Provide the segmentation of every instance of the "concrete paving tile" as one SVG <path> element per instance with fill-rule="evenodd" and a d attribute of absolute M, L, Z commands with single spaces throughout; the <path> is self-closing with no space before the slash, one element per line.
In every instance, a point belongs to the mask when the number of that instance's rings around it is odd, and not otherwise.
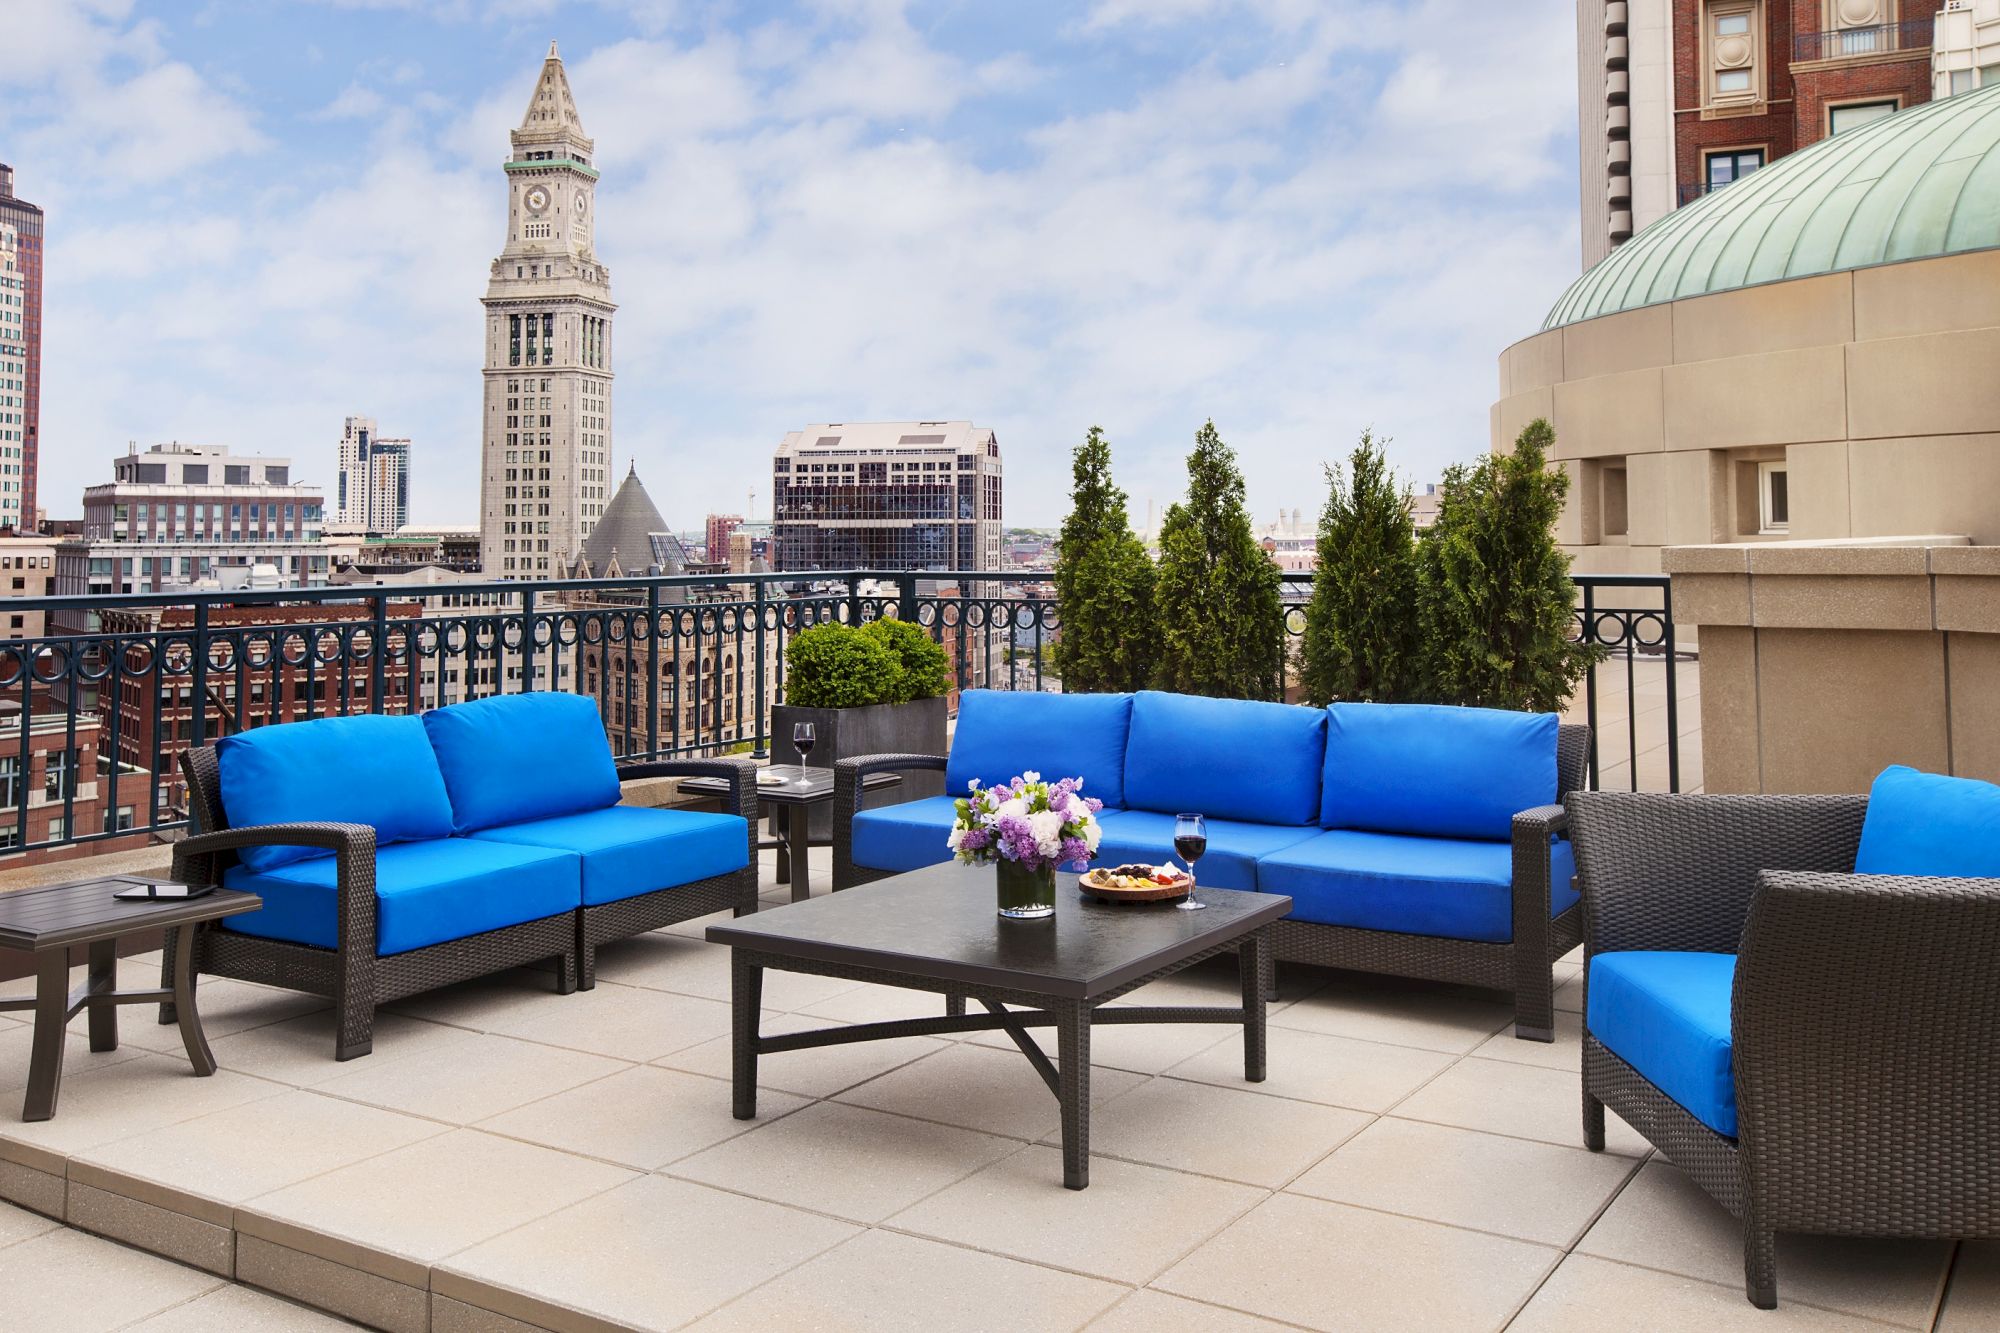
<path fill-rule="evenodd" d="M 1576 974 L 1561 982 L 1556 988 L 1554 1002 L 1557 1012 L 1581 1013 L 1584 1002 L 1584 984 L 1580 967 Z"/>
<path fill-rule="evenodd" d="M 61 1224 L 53 1219 L 8 1203 L 0 1202 L 0 1249 L 55 1229 Z"/>
<path fill-rule="evenodd" d="M 1241 1028 L 1227 1025 L 1169 1023 L 1124 1025 L 1094 1024 L 1091 1035 L 1091 1064 L 1146 1075 L 1158 1074 L 1196 1055 L 1226 1043 L 1240 1054 Z M 982 1032 L 967 1036 L 966 1041 L 993 1049 L 1017 1050 L 1009 1037 L 999 1032 Z M 1054 1028 L 1032 1029 L 1045 1050 L 1055 1050 Z"/>
<path fill-rule="evenodd" d="M 1210 1305 L 1147 1288 L 1135 1291 L 1111 1310 L 1088 1325 L 1089 1333 L 1269 1333 L 1289 1327 L 1259 1317 Z"/>
<path fill-rule="evenodd" d="M 488 1021 L 517 1007 L 540 1003 L 557 1004 L 574 997 L 555 994 L 550 975 L 532 968 L 516 968 L 395 1000 L 383 1007 L 391 1011 L 431 1021 L 482 1031 L 492 1030 Z"/>
<path fill-rule="evenodd" d="M 759 1086 L 814 1098 L 830 1096 L 921 1057 L 949 1047 L 952 1043 L 927 1037 L 867 1041 L 766 1055 L 759 1058 Z M 725 1036 L 664 1057 L 652 1063 L 728 1080 L 732 1071 L 731 1039 Z M 831 1020 L 794 1015 L 765 1017 L 760 1030 L 767 1036 L 842 1026 Z"/>
<path fill-rule="evenodd" d="M 207 977 L 198 983 L 197 1004 L 203 1030 L 209 1041 L 330 1007 L 323 998 L 225 978 Z M 184 1056 L 185 1049 L 177 1026 L 157 1023 L 157 1007 L 150 1005 L 120 1006 L 119 1034 L 121 1043 L 157 1053 Z M 121 967 L 120 984 L 132 988 L 157 986 L 158 967 L 145 971 Z M 72 1043 L 87 1034 L 88 1013 L 80 1013 L 69 1023 Z"/>
<path fill-rule="evenodd" d="M 1513 1020 L 1512 1006 L 1489 993 L 1465 988 L 1348 973 L 1333 973 L 1324 988 L 1270 1016 L 1273 1025 L 1458 1054 L 1471 1051 Z"/>
<path fill-rule="evenodd" d="M 0 1030 L 0 1101 L 18 1103 L 29 1081 L 33 1034 L 31 1025 L 15 1024 Z M 63 1066 L 65 1081 L 88 1070 L 106 1068 L 149 1053 L 147 1049 L 130 1041 L 122 1041 L 117 1051 L 91 1052 L 85 1032 L 70 1031 L 65 1042 Z M 11 1115 L 19 1114 L 18 1104 L 11 1108 Z M 127 1013 L 126 1024 L 132 1023 L 132 1015 Z M 184 1056 L 184 1046 L 177 1050 Z"/>
<path fill-rule="evenodd" d="M 603 946 L 597 955 L 598 980 L 728 1002 L 732 997 L 730 948 L 659 930 Z M 767 1009 L 787 1011 L 822 1001 L 857 988 L 862 982 L 773 969 L 764 970 L 762 1005 Z"/>
<path fill-rule="evenodd" d="M 1885 1326 L 1787 1300 L 1781 1290 L 1779 1308 L 1769 1311 L 1757 1309 L 1744 1297 L 1741 1285 L 1725 1286 L 1579 1254 L 1569 1255 L 1508 1327 L 1510 1333 L 1656 1333 L 1670 1329 L 1701 1330 L 1705 1333 L 1757 1333 L 1810 1330 L 1814 1333 L 1881 1333 Z"/>
<path fill-rule="evenodd" d="M 800 1006 L 796 1012 L 848 1024 L 888 1021 L 910 1018 L 943 1016 L 945 1009 L 944 996 L 933 992 L 864 983 L 818 1001 Z"/>
<path fill-rule="evenodd" d="M 1554 1040 L 1550 1042 L 1524 1040 L 1515 1036 L 1511 1025 L 1490 1038 L 1472 1053 L 1479 1058 L 1531 1065 L 1581 1074 L 1581 1014 L 1557 1009 L 1555 1016 Z"/>
<path fill-rule="evenodd" d="M 1154 1285 L 1166 1291 L 1320 1329 L 1490 1330 L 1499 1327 L 1529 1296 L 1561 1255 L 1557 1250 L 1513 1240 L 1281 1193 L 1269 1199 L 1169 1270 Z"/>
<path fill-rule="evenodd" d="M 999 1050 L 963 1042 L 949 1044 L 922 1058 L 838 1095 L 843 1102 L 1032 1142 L 1060 1129 L 1060 1105 L 1018 1049 Z M 1144 1076 L 1108 1069 L 1093 1072 L 1090 1101 L 1094 1107 L 1145 1082 Z"/>
<path fill-rule="evenodd" d="M 331 1010 L 324 1010 L 211 1040 L 211 1048 L 220 1067 L 300 1087 L 312 1087 L 366 1066 L 334 1057 L 336 1021 Z M 379 1009 L 374 1018 L 372 1052 L 362 1061 L 390 1060 L 437 1049 L 468 1038 L 464 1029 L 416 1019 Z"/>
<path fill-rule="evenodd" d="M 236 1249 L 236 1270 L 238 1281 L 389 1333 L 430 1333 L 431 1296 L 427 1286 L 397 1281 L 337 1260 L 329 1259 L 239 1231 Z M 414 1281 L 427 1281 L 429 1269 L 422 1265 L 397 1261 Z M 322 1249 L 342 1248 L 322 1238 L 311 1242 Z M 359 1247 L 349 1246 L 348 1257 L 358 1259 L 366 1253 Z M 370 1259 L 381 1267 L 388 1261 Z"/>
<path fill-rule="evenodd" d="M 1935 1314 L 1952 1249 L 1948 1242 L 1873 1240 L 1779 1234 L 1778 1251 L 1779 1303 L 1809 1305 L 1909 1328 L 1927 1328 Z M 1658 1158 L 1648 1162 L 1577 1245 L 1577 1252 L 1674 1273 L 1743 1291 L 1741 1225 L 1676 1167 Z"/>
<path fill-rule="evenodd" d="M 732 1118 L 730 1085 L 715 1079 L 655 1066 L 633 1066 L 604 1078 L 514 1109 L 478 1123 L 480 1129 L 643 1170 L 652 1170 L 746 1132 L 808 1104 L 806 1099 L 771 1090 L 760 1092 L 760 1121 L 746 1122 Z"/>
<path fill-rule="evenodd" d="M 79 1151 L 71 1161 L 71 1180 L 228 1226 L 236 1204 L 317 1175 L 445 1132 L 446 1125 L 302 1091 L 290 1091 Z"/>
<path fill-rule="evenodd" d="M 0 1155 L 37 1165 L 31 1158 L 37 1153 L 64 1155 L 254 1100 L 283 1094 L 284 1086 L 221 1069 L 206 1078 L 195 1076 L 186 1060 L 148 1054 L 63 1080 L 56 1115 L 50 1120 L 32 1123 L 0 1118 Z"/>
<path fill-rule="evenodd" d="M 1952 1271 L 1942 1312 L 1936 1326 L 1936 1333 L 2000 1333 L 2000 1242 L 1986 1240 L 1961 1243 Z"/>
<path fill-rule="evenodd" d="M 460 1041 L 392 1058 L 368 1057 L 345 1064 L 343 1073 L 318 1085 L 318 1092 L 463 1126 L 543 1097 L 599 1079 L 630 1066 L 606 1057 L 488 1034 L 467 1034 Z"/>
<path fill-rule="evenodd" d="M 1159 1078 L 1106 1104 L 1092 1115 L 1091 1151 L 1274 1189 L 1286 1183 L 1368 1124 L 1371 1117 L 1357 1111 L 1169 1078 Z"/>
<path fill-rule="evenodd" d="M 876 1222 L 1021 1147 L 1016 1141 L 857 1107 L 821 1102 L 679 1162 L 668 1169 L 675 1176 L 865 1222 Z"/>
<path fill-rule="evenodd" d="M 1565 1071 L 1466 1057 L 1394 1108 L 1396 1116 L 1533 1139 L 1564 1146 L 1582 1146 L 1580 1069 Z M 1651 1145 L 1615 1115 L 1606 1111 L 1606 1150 L 1630 1156 L 1644 1156 Z"/>
<path fill-rule="evenodd" d="M 1240 1041 L 1223 1041 L 1166 1070 L 1171 1077 L 1378 1113 L 1387 1110 L 1450 1065 L 1453 1057 L 1442 1053 L 1270 1025 L 1267 1029 L 1266 1081 L 1258 1085 L 1244 1082 Z"/>
<path fill-rule="evenodd" d="M 221 1288 L 128 1327 L 130 1333 L 331 1333 L 356 1327 L 350 1323 L 248 1287 L 233 1285 Z"/>
<path fill-rule="evenodd" d="M 487 1031 L 568 1049 L 639 1062 L 646 1062 L 730 1032 L 730 1006 L 726 1003 L 601 981 L 594 989 L 551 999 L 546 1004 L 517 1004 L 488 1014 L 483 1025 Z"/>
<path fill-rule="evenodd" d="M 1080 1192 L 1063 1189 L 1061 1155 L 1056 1149 L 1037 1147 L 1023 1150 L 891 1217 L 890 1227 L 1129 1284 L 1145 1282 L 1255 1204 L 1264 1194 L 1247 1186 L 1103 1158 L 1091 1161 L 1091 1187 Z"/>
<path fill-rule="evenodd" d="M 573 1313 L 636 1328 L 673 1328 L 714 1309 L 858 1233 L 856 1227 L 831 1219 L 657 1175 L 641 1178 L 458 1253 L 438 1267 L 433 1286 L 437 1294 L 535 1324 L 573 1323 Z"/>
<path fill-rule="evenodd" d="M 631 1171 L 472 1130 L 455 1130 L 258 1197 L 238 1211 L 239 1231 L 413 1285 L 420 1283 L 422 1268 L 462 1249 L 634 1178 Z M 370 1264 L 373 1256 L 388 1256 L 401 1262 Z"/>
<path fill-rule="evenodd" d="M 775 1329 L 800 1328 L 858 1333 L 975 1333 L 995 1327 L 997 1317 L 1017 1333 L 1077 1329 L 1126 1293 L 1118 1285 L 920 1238 L 876 1230 L 858 1236 L 750 1292 L 692 1326 L 699 1331 L 758 1333 Z"/>
<path fill-rule="evenodd" d="M 1574 1243 L 1635 1168 L 1636 1159 L 1386 1117 L 1373 1123 L 1289 1186 L 1291 1192 L 1567 1248 Z"/>
<path fill-rule="evenodd" d="M 0 1250 L 0 1291 L 5 1293 L 0 1319 L 10 1329 L 87 1333 L 115 1329 L 178 1305 L 222 1284 L 217 1277 L 118 1244 L 63 1227 Z"/>
<path fill-rule="evenodd" d="M 693 939 L 705 939 L 708 926 L 726 923 L 734 918 L 733 910 L 725 910 L 688 921 L 675 923 L 662 928 L 660 932 Z"/>

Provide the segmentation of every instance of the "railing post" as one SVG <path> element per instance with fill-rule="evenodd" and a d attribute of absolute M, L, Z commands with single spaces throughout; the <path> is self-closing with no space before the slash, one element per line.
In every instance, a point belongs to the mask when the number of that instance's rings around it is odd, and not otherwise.
<path fill-rule="evenodd" d="M 1601 742 L 1598 726 L 1598 712 L 1596 666 L 1587 669 L 1585 680 L 1586 698 L 1586 722 L 1590 730 L 1590 744 L 1588 754 L 1588 784 L 1590 789 L 1597 790 L 1599 778 L 1599 753 Z M 1594 585 L 1586 583 L 1582 586 L 1583 598 L 1582 623 L 1580 641 L 1587 646 L 1594 642 Z"/>
<path fill-rule="evenodd" d="M 190 667 L 191 694 L 190 707 L 191 715 L 190 722 L 191 744 L 196 749 L 206 744 L 207 660 L 209 624 L 208 616 L 209 606 L 205 599 L 197 599 L 195 605 L 192 656 Z"/>
<path fill-rule="evenodd" d="M 765 659 L 766 641 L 767 582 L 765 576 L 753 575 L 755 625 L 754 634 L 756 674 L 754 692 L 755 726 L 752 757 L 761 761 L 768 757 L 768 726 L 766 688 L 767 676 Z M 739 657 L 739 685 L 742 665 Z"/>
<path fill-rule="evenodd" d="M 1671 579 L 1662 589 L 1664 626 L 1665 677 L 1666 693 L 1667 749 L 1670 792 L 1680 792 L 1679 740 L 1675 625 L 1672 604 Z"/>
<path fill-rule="evenodd" d="M 371 626 L 372 650 L 370 660 L 370 712 L 379 714 L 385 711 L 383 697 L 386 689 L 387 625 L 387 592 L 374 595 Z"/>
<path fill-rule="evenodd" d="M 648 582 L 647 596 L 648 660 L 646 699 L 647 720 L 646 724 L 647 756 L 650 760 L 658 757 L 659 730 L 658 725 L 659 631 L 660 588 L 656 579 Z M 678 678 L 678 660 L 674 667 Z M 628 648 L 627 661 L 631 657 Z"/>
<path fill-rule="evenodd" d="M 905 571 L 897 575 L 898 591 L 898 605 L 897 618 L 913 625 L 917 623 L 918 618 L 917 595 L 917 577 L 913 571 Z"/>
<path fill-rule="evenodd" d="M 859 589 L 860 577 L 856 574 L 848 574 L 846 580 L 848 589 L 846 622 L 850 625 L 857 626 L 862 623 Z"/>
<path fill-rule="evenodd" d="M 522 590 L 522 613 L 523 641 L 521 649 L 522 692 L 532 692 L 535 688 L 535 637 L 534 632 L 535 594 L 531 585 Z M 501 686 L 504 693 L 504 678 Z"/>

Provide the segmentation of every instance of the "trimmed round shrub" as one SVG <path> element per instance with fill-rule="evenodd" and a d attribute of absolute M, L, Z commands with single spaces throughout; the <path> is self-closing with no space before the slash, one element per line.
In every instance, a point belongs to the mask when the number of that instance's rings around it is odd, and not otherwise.
<path fill-rule="evenodd" d="M 943 695 L 950 686 L 949 662 L 944 649 L 921 626 L 902 620 L 884 617 L 867 623 L 859 632 L 879 642 L 899 660 L 902 674 L 900 686 L 895 696 L 880 701 L 897 703 Z"/>
<path fill-rule="evenodd" d="M 801 632 L 790 640 L 786 662 L 786 703 L 800 707 L 848 708 L 895 700 L 904 691 L 903 668 L 897 655 L 884 646 L 880 639 L 843 624 L 829 622 Z"/>

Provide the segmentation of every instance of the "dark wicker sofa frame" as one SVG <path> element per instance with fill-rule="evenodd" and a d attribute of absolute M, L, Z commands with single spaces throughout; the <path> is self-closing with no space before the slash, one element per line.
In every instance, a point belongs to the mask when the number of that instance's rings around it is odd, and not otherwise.
<path fill-rule="evenodd" d="M 1589 747 L 1589 728 L 1566 724 L 1559 729 L 1557 802 L 1513 816 L 1513 936 L 1508 942 L 1469 941 L 1290 920 L 1275 922 L 1271 936 L 1275 960 L 1509 990 L 1515 999 L 1517 1037 L 1552 1042 L 1555 1024 L 1553 962 L 1581 942 L 1583 929 L 1580 904 L 1552 918 L 1549 841 L 1569 827 L 1564 803 L 1585 784 Z M 859 808 L 862 779 L 870 773 L 917 769 L 944 770 L 945 758 L 920 755 L 879 755 L 838 761 L 835 765 L 833 844 L 836 891 L 886 877 L 886 873 L 854 864 L 851 851 L 852 821 Z"/>
<path fill-rule="evenodd" d="M 1733 1140 L 1708 1128 L 1584 1030 L 1582 1117 L 1586 1147 L 1601 1151 L 1608 1105 L 1743 1223 L 1746 1296 L 1760 1308 L 1776 1306 L 1776 1231 L 1920 1239 L 2000 1236 L 2000 987 L 1994 984 L 1994 959 L 2000 956 L 2000 881 L 1852 875 L 1868 798 L 1857 796 L 1580 794 L 1571 805 L 1586 919 L 1586 962 L 1597 953 L 1643 949 L 1737 954 L 1731 1021 L 1739 1135 Z"/>
<path fill-rule="evenodd" d="M 619 779 L 696 776 L 723 777 L 730 784 L 724 810 L 745 817 L 749 864 L 740 871 L 600 905 L 586 906 L 522 923 L 384 957 L 376 955 L 375 829 L 362 824 L 306 823 L 230 828 L 222 808 L 215 749 L 201 746 L 181 756 L 197 832 L 174 845 L 172 877 L 195 885 L 220 884 L 239 847 L 310 846 L 332 851 L 336 858 L 338 947 L 330 949 L 222 930 L 209 923 L 194 928 L 193 970 L 328 997 L 337 1013 L 335 1059 L 349 1060 L 371 1052 L 374 1011 L 380 1004 L 508 968 L 553 960 L 557 994 L 595 986 L 595 950 L 603 943 L 728 909 L 741 916 L 756 909 L 755 788 L 753 767 L 747 760 L 717 759 L 640 762 L 619 766 Z M 172 1004 L 161 1005 L 160 1023 L 176 1021 Z M 174 957 L 174 931 L 169 931 L 164 958 Z"/>

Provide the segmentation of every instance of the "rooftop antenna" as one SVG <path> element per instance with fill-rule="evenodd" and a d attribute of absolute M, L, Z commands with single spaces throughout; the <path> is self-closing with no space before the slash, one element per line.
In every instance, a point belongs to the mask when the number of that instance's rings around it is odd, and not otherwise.
<path fill-rule="evenodd" d="M 755 498 L 756 492 L 753 486 L 748 492 L 748 506 L 746 510 L 746 521 L 754 521 L 755 511 Z"/>

